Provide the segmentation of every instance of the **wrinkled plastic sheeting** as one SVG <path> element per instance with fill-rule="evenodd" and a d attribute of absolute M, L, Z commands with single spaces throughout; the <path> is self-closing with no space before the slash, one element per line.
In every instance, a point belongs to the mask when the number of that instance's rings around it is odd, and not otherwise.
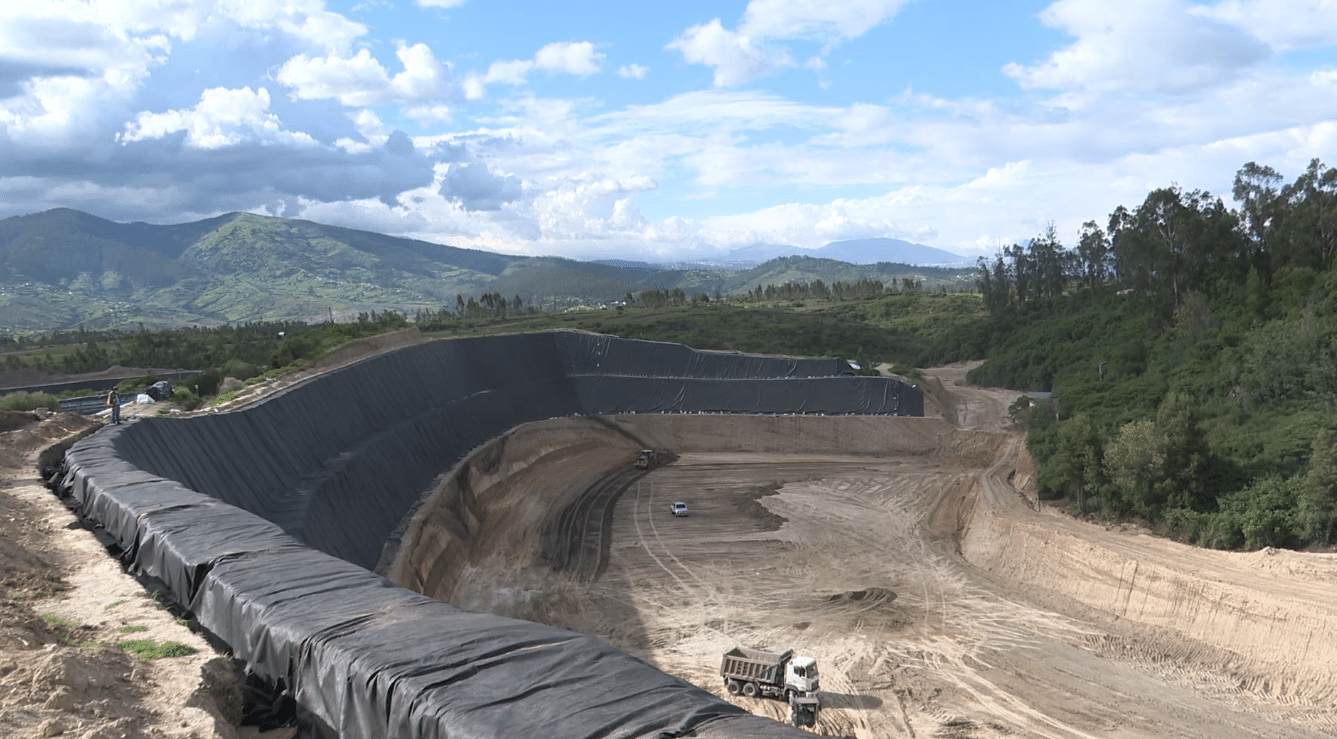
<path fill-rule="evenodd" d="M 819 377 L 854 375 L 853 368 L 842 358 L 795 358 L 697 350 L 679 343 L 621 339 L 605 335 L 573 332 L 562 334 L 558 346 L 568 375 L 592 374 L 649 377 L 686 377 L 728 379 Z"/>
<path fill-rule="evenodd" d="M 246 410 L 180 419 L 143 418 L 90 435 L 67 452 L 61 486 L 87 516 L 103 526 L 135 569 L 163 580 L 175 600 L 190 607 L 200 624 L 223 639 L 256 675 L 290 686 L 327 736 L 376 739 L 383 737 L 510 737 L 543 734 L 565 737 L 701 736 L 733 739 L 805 735 L 744 711 L 592 638 L 532 623 L 468 612 L 408 591 L 371 572 L 384 543 L 433 480 L 477 446 L 522 423 L 560 416 L 636 412 L 922 414 L 922 395 L 894 380 L 851 376 L 844 360 L 810 360 L 699 352 L 679 345 L 563 332 L 431 342 L 381 355 L 286 389 Z"/>
<path fill-rule="evenodd" d="M 135 422 L 133 430 L 118 437 L 117 451 L 141 468 L 269 520 L 301 542 L 364 567 L 374 568 L 394 530 L 434 478 L 481 444 L 523 423 L 562 416 L 635 412 L 716 413 L 915 414 L 908 399 L 919 392 L 889 378 L 839 376 L 849 365 L 840 359 L 799 359 L 698 351 L 679 344 L 629 340 L 572 331 L 429 342 L 384 354 L 292 387 L 249 410 L 183 419 L 155 418 Z"/>

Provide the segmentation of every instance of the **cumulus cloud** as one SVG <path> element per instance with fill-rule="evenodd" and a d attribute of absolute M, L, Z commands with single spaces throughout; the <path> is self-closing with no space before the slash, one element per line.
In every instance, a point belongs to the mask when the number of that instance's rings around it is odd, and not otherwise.
<path fill-rule="evenodd" d="M 686 62 L 714 67 L 714 86 L 719 87 L 732 87 L 746 82 L 775 67 L 790 63 L 788 55 L 782 50 L 761 48 L 750 36 L 725 29 L 718 18 L 707 23 L 691 27 L 665 47 L 681 52 Z"/>
<path fill-rule="evenodd" d="M 689 28 L 665 47 L 681 52 L 685 61 L 713 67 L 715 87 L 730 87 L 742 84 L 776 68 L 795 64 L 782 42 L 789 40 L 817 41 L 831 47 L 843 41 L 861 36 L 875 26 L 891 18 L 907 0 L 850 0 L 838 3 L 823 3 L 810 0 L 751 0 L 736 31 L 724 28 L 719 18 Z M 820 69 L 825 65 L 821 57 L 813 57 L 804 64 L 809 68 Z"/>
<path fill-rule="evenodd" d="M 499 211 L 504 204 L 518 200 L 522 194 L 522 185 L 519 178 L 509 175 L 498 175 L 491 172 L 485 163 L 475 162 L 451 164 L 441 183 L 440 194 L 446 199 L 460 204 L 465 210 L 478 211 Z"/>
<path fill-rule="evenodd" d="M 1116 4 L 1097 0 L 1059 0 L 1039 14 L 1045 24 L 1065 31 L 1077 39 L 1071 45 L 1052 54 L 1047 60 L 1031 67 L 1013 63 L 1003 69 L 1024 87 L 1066 90 L 1116 91 L 1129 89 L 1179 93 L 1194 91 L 1232 79 L 1271 54 L 1268 46 L 1242 29 L 1192 11 L 1182 0 L 1130 0 Z"/>
<path fill-rule="evenodd" d="M 415 3 L 420 7 L 452 8 L 462 6 L 467 0 L 415 0 Z"/>
<path fill-rule="evenodd" d="M 250 141 L 295 145 L 312 145 L 316 142 L 306 133 L 285 131 L 276 115 L 268 111 L 270 100 L 269 92 L 262 87 L 255 91 L 247 87 L 238 90 L 215 88 L 205 90 L 194 108 L 168 111 L 163 113 L 141 112 L 118 138 L 123 144 L 185 131 L 187 146 L 203 149 L 215 149 Z"/>
<path fill-rule="evenodd" d="M 648 67 L 637 64 L 631 64 L 620 66 L 617 72 L 619 76 L 625 79 L 644 79 L 648 71 Z"/>
<path fill-rule="evenodd" d="M 289 59 L 277 72 L 276 79 L 291 89 L 294 99 L 335 99 L 347 106 L 363 106 L 391 102 L 406 102 L 438 98 L 445 93 L 449 74 L 425 44 L 400 45 L 395 52 L 404 69 L 392 78 L 366 48 L 347 58 L 330 56 L 313 58 L 302 54 Z"/>

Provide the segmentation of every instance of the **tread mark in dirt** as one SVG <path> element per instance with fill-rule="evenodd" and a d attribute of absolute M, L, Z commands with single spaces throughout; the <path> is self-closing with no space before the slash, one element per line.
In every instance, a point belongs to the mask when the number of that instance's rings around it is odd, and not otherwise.
<path fill-rule="evenodd" d="M 670 551 L 659 535 L 654 520 L 653 510 L 654 496 L 652 484 L 646 509 L 646 513 L 654 540 L 667 556 L 701 587 L 706 600 L 714 601 L 714 596 L 707 583 L 700 578 Z M 686 591 L 693 592 L 694 588 L 681 578 L 654 553 L 641 525 L 640 504 L 643 494 L 644 485 L 638 483 L 633 518 L 639 541 L 649 556 Z"/>

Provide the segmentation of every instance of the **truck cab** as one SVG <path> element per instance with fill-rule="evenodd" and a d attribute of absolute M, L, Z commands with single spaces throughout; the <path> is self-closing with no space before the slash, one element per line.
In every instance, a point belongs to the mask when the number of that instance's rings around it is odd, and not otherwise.
<path fill-rule="evenodd" d="M 785 672 L 785 683 L 787 689 L 801 695 L 813 695 L 819 691 L 819 679 L 817 666 L 814 658 L 805 656 L 795 656 L 790 659 L 786 665 Z"/>

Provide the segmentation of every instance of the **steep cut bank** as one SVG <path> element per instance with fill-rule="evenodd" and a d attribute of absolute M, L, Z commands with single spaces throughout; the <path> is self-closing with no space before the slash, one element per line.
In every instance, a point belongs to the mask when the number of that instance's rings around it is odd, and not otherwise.
<path fill-rule="evenodd" d="M 1270 550 L 1248 553 L 1205 550 L 1117 527 L 1088 523 L 1040 506 L 1032 496 L 1019 494 L 1018 486 L 1033 479 L 1034 468 L 1019 434 L 1012 432 L 1013 439 L 980 477 L 971 497 L 969 523 L 960 528 L 958 542 L 963 558 L 992 577 L 1069 614 L 1117 631 L 1119 635 L 1093 638 L 1093 647 L 1123 658 L 1196 666 L 1216 673 L 1259 701 L 1289 703 L 1323 727 L 1337 728 L 1332 712 L 1314 709 L 1332 703 L 1337 690 L 1337 594 L 1337 555 Z M 964 383 L 964 367 L 940 369 L 937 386 L 927 385 L 930 402 L 972 417 L 976 427 L 1006 428 L 1006 407 L 1016 393 L 971 387 Z"/>

